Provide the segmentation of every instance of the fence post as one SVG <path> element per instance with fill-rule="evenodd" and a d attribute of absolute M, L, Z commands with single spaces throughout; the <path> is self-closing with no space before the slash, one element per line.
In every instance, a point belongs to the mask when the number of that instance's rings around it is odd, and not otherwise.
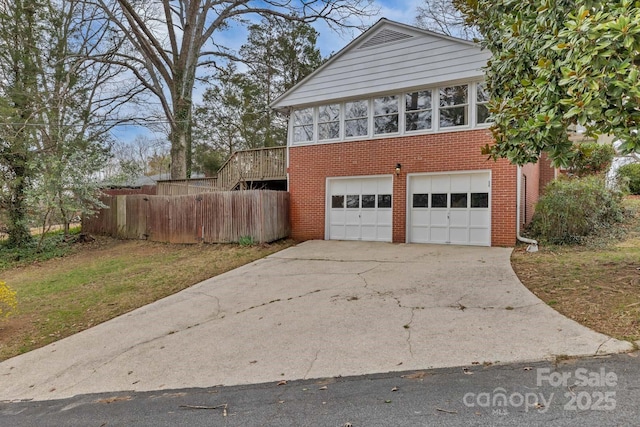
<path fill-rule="evenodd" d="M 126 222 L 127 202 L 126 204 L 127 196 L 125 195 L 117 195 L 116 198 L 116 210 L 117 214 L 116 219 L 117 223 L 116 228 L 116 232 L 117 236 L 122 237 L 126 237 L 126 232 L 127 220 Z"/>

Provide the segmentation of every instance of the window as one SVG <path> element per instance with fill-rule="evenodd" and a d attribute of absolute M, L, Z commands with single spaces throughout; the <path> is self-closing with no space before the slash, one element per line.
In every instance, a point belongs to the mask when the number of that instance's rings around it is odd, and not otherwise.
<path fill-rule="evenodd" d="M 356 209 L 360 208 L 360 195 L 348 195 L 346 196 L 347 202 L 347 209 Z"/>
<path fill-rule="evenodd" d="M 417 193 L 413 194 L 413 208 L 428 208 L 428 198 L 429 200 L 428 194 L 420 194 Z"/>
<path fill-rule="evenodd" d="M 468 198 L 468 197 L 467 193 L 452 193 L 451 196 L 451 208 L 468 208 L 467 202 Z"/>
<path fill-rule="evenodd" d="M 432 194 L 431 197 L 431 207 L 434 208 L 447 208 L 447 194 L 445 193 L 442 193 L 438 194 Z"/>
<path fill-rule="evenodd" d="M 339 208 L 340 209 L 344 208 L 344 196 L 342 195 L 333 195 L 332 198 L 332 208 L 335 209 Z"/>
<path fill-rule="evenodd" d="M 303 109 L 294 111 L 293 118 L 293 143 L 302 142 L 309 142 L 313 140 L 313 109 L 310 108 Z"/>
<path fill-rule="evenodd" d="M 318 139 L 321 140 L 336 139 L 340 137 L 340 104 L 323 105 L 319 107 L 318 124 Z"/>
<path fill-rule="evenodd" d="M 362 195 L 362 208 L 375 208 L 376 197 L 375 194 L 373 195 Z"/>
<path fill-rule="evenodd" d="M 487 106 L 489 99 L 489 94 L 486 87 L 485 83 L 478 83 L 476 86 L 476 123 L 481 124 L 490 122 L 489 117 L 489 111 Z"/>
<path fill-rule="evenodd" d="M 368 135 L 368 101 L 361 101 L 345 102 L 345 137 L 365 136 Z"/>
<path fill-rule="evenodd" d="M 399 102 L 397 95 L 392 95 L 376 98 L 374 100 L 374 134 L 381 134 L 396 133 L 399 131 L 398 122 Z"/>
<path fill-rule="evenodd" d="M 472 193 L 471 196 L 471 208 L 488 208 L 489 204 L 489 200 L 488 193 Z"/>
<path fill-rule="evenodd" d="M 439 112 L 440 118 L 439 123 L 441 128 L 468 125 L 468 85 L 459 85 L 461 86 L 456 86 L 441 88 L 439 90 Z"/>
<path fill-rule="evenodd" d="M 405 94 L 405 129 L 407 132 L 411 131 L 432 129 L 432 90 L 427 91 L 422 91 Z"/>
<path fill-rule="evenodd" d="M 392 195 L 388 194 L 379 194 L 378 197 L 378 208 L 391 208 L 392 206 Z"/>

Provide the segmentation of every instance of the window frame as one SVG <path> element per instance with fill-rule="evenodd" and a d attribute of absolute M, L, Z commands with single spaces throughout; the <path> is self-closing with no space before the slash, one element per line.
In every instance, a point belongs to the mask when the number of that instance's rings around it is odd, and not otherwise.
<path fill-rule="evenodd" d="M 421 133 L 430 132 L 434 130 L 434 120 L 435 116 L 434 111 L 434 88 L 429 88 L 427 89 L 421 89 L 409 92 L 403 93 L 403 97 L 405 101 L 403 104 L 403 125 L 404 133 L 407 134 Z M 418 114 L 429 111 L 431 113 L 430 124 L 429 128 L 411 130 L 407 129 L 407 116 L 410 114 Z M 420 93 L 422 92 L 430 92 L 430 102 L 428 108 L 425 108 L 413 110 L 408 110 L 406 102 L 407 97 L 415 93 Z"/>
<path fill-rule="evenodd" d="M 291 144 L 296 145 L 311 144 L 317 142 L 317 136 L 315 131 L 317 119 L 316 118 L 316 112 L 317 108 L 313 107 L 306 107 L 295 110 L 292 115 L 291 124 Z M 304 124 L 296 125 L 296 113 L 305 110 L 311 110 L 311 124 Z M 295 138 L 297 128 L 302 128 L 312 126 L 311 139 L 309 140 L 304 140 L 296 141 Z"/>
<path fill-rule="evenodd" d="M 333 102 L 335 103 L 323 104 L 316 107 L 317 111 L 317 141 L 322 142 L 336 140 L 340 140 L 342 135 L 342 125 L 343 121 L 342 116 L 342 109 L 343 103 L 337 102 Z M 320 130 L 321 125 L 328 125 L 334 123 L 338 123 L 338 134 L 336 137 L 326 138 L 321 139 Z M 329 121 L 321 121 L 321 108 L 327 107 L 337 106 L 338 110 L 337 119 Z"/>
<path fill-rule="evenodd" d="M 471 121 L 471 89 L 472 83 L 461 83 L 459 84 L 454 84 L 437 87 L 438 95 L 437 109 L 438 113 L 437 116 L 438 130 L 445 129 L 443 130 L 466 128 L 472 128 Z M 464 87 L 465 85 L 467 89 L 466 94 L 466 102 L 462 104 L 441 105 L 441 91 L 445 89 L 460 87 Z M 465 109 L 466 123 L 458 125 L 444 126 L 442 124 L 442 110 L 449 110 L 458 109 L 463 108 Z"/>
<path fill-rule="evenodd" d="M 341 103 L 343 110 L 342 120 L 343 124 L 343 139 L 346 140 L 365 138 L 369 137 L 371 133 L 371 98 L 359 98 L 345 101 Z M 347 135 L 347 121 L 366 120 L 366 134 L 360 135 Z M 347 103 L 355 103 L 357 102 L 364 102 L 366 106 L 367 110 L 367 116 L 347 117 Z"/>
<path fill-rule="evenodd" d="M 397 135 L 401 133 L 401 105 L 400 100 L 401 96 L 397 94 L 390 94 L 386 95 L 380 95 L 372 98 L 371 103 L 372 131 L 372 135 L 377 137 L 389 135 Z M 393 132 L 389 132 L 379 133 L 376 130 L 376 119 L 383 117 L 392 117 L 395 116 L 397 120 L 397 130 Z M 376 100 L 384 98 L 395 98 L 396 107 L 396 111 L 391 113 L 380 114 L 376 114 Z"/>
<path fill-rule="evenodd" d="M 485 81 L 479 81 L 474 83 L 474 123 L 476 127 L 489 127 L 494 123 L 491 121 L 479 122 L 478 119 L 479 106 L 483 106 L 487 108 L 487 112 L 490 114 L 488 111 L 488 104 L 489 100 L 487 97 L 487 101 L 479 101 L 478 98 L 479 90 L 480 86 L 486 85 Z"/>

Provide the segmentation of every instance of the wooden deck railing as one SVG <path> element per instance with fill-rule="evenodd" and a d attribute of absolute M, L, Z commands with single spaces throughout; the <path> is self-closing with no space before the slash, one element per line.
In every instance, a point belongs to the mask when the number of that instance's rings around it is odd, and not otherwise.
<path fill-rule="evenodd" d="M 238 187 L 242 188 L 244 183 L 257 181 L 280 180 L 286 180 L 286 147 L 267 147 L 257 149 L 236 151 L 223 165 L 219 170 L 216 178 L 206 178 L 183 180 L 167 180 L 158 182 L 157 195 L 184 195 L 218 191 L 229 191 Z"/>

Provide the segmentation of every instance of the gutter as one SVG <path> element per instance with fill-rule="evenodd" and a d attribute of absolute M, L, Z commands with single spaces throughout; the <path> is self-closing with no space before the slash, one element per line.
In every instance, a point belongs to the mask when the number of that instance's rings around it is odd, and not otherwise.
<path fill-rule="evenodd" d="M 529 244 L 526 250 L 533 253 L 538 251 L 538 241 L 532 239 L 526 238 L 521 236 L 520 231 L 520 226 L 521 222 L 520 218 L 521 212 L 521 205 L 522 183 L 522 168 L 519 164 L 517 167 L 517 195 L 516 232 L 516 236 L 518 241 Z"/>

